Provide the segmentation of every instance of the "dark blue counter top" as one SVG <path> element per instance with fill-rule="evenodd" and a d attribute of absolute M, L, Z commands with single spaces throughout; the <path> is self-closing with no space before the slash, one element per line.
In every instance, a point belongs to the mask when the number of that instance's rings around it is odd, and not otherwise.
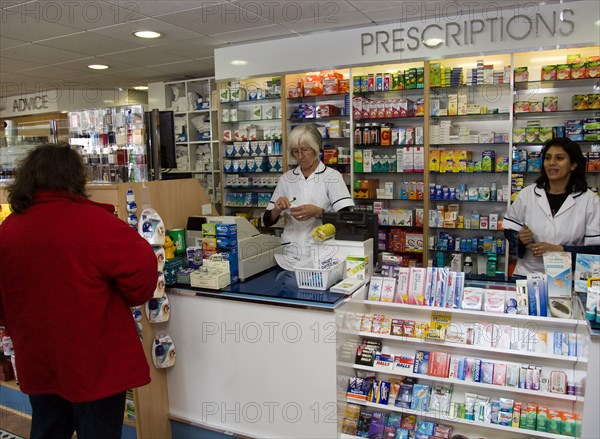
<path fill-rule="evenodd" d="M 342 294 L 326 291 L 302 289 L 298 288 L 294 273 L 282 269 L 277 266 L 264 272 L 247 279 L 243 282 L 230 285 L 220 290 L 203 289 L 179 284 L 172 287 L 166 291 L 177 294 L 213 297 L 219 297 L 224 299 L 249 301 L 268 304 L 325 310 L 332 311 L 349 296 Z"/>

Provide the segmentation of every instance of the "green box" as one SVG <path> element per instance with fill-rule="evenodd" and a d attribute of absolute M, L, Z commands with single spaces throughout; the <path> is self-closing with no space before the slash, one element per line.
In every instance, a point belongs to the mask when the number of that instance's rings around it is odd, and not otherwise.
<path fill-rule="evenodd" d="M 216 236 L 216 224 L 214 223 L 205 223 L 203 224 L 202 225 L 202 232 L 203 236 Z"/>
<path fill-rule="evenodd" d="M 166 259 L 164 269 L 165 282 L 168 287 L 177 283 L 177 274 L 179 269 L 183 268 L 184 264 L 184 257 L 176 257 L 172 259 Z"/>
<path fill-rule="evenodd" d="M 363 151 L 361 150 L 355 150 L 354 153 L 354 172 L 363 172 Z"/>

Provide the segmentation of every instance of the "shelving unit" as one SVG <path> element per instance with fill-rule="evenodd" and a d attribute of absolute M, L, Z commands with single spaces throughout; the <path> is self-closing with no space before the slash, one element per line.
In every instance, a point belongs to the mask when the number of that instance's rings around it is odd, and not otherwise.
<path fill-rule="evenodd" d="M 547 136 L 549 130 L 565 125 L 568 121 L 581 121 L 588 118 L 600 118 L 600 105 L 596 102 L 596 108 L 582 109 L 574 109 L 574 98 L 578 95 L 596 95 L 600 93 L 600 77 L 569 79 L 542 79 L 550 76 L 551 72 L 544 72 L 543 66 L 566 64 L 568 55 L 580 54 L 582 58 L 598 55 L 598 47 L 588 47 L 584 48 L 552 50 L 544 52 L 542 58 L 538 52 L 515 54 L 515 67 L 526 66 L 528 70 L 528 81 L 515 81 L 515 106 L 525 102 L 539 102 L 538 111 L 534 112 L 519 112 L 515 108 L 513 126 L 514 133 L 513 146 L 515 150 L 526 151 L 528 155 L 540 152 L 543 142 L 542 135 Z M 600 140 L 594 141 L 587 141 L 582 137 L 576 140 L 580 145 L 585 155 L 591 152 L 600 153 Z M 587 174 L 588 186 L 596 188 L 600 187 L 600 176 L 596 173 L 592 172 Z M 532 184 L 538 176 L 526 171 L 524 185 Z M 544 100 L 552 97 L 557 99 L 551 106 L 544 108 Z M 535 125 L 546 127 L 546 131 L 543 135 L 541 127 L 538 134 L 540 138 L 536 138 Z M 523 129 L 527 130 L 527 125 L 533 125 L 531 133 L 525 132 L 526 141 L 522 140 Z"/>
<path fill-rule="evenodd" d="M 163 174 L 181 177 L 193 176 L 199 180 L 209 195 L 212 203 L 221 205 L 219 158 L 217 131 L 217 102 L 216 85 L 213 77 L 164 83 L 164 96 L 165 108 L 174 112 L 175 128 L 176 162 L 176 168 L 162 170 Z"/>
<path fill-rule="evenodd" d="M 425 195 L 428 177 L 424 172 L 427 160 L 426 144 L 428 136 L 428 118 L 424 117 L 427 105 L 425 83 L 428 77 L 428 62 L 408 63 L 359 67 L 351 69 L 352 115 L 352 146 L 353 166 L 350 174 L 354 183 L 353 196 L 358 208 L 378 213 L 382 210 L 387 213 L 389 220 L 379 221 L 388 227 L 380 229 L 378 248 L 398 253 L 406 259 L 424 263 L 422 250 L 427 239 L 427 231 L 421 223 L 429 207 Z M 397 228 L 393 218 L 400 215 L 407 216 L 410 211 L 412 218 L 410 228 Z M 407 248 L 407 232 L 415 238 L 416 248 Z M 376 196 L 378 191 L 383 192 L 386 196 Z M 423 209 L 416 207 L 416 203 L 423 204 Z"/>
<path fill-rule="evenodd" d="M 284 145 L 285 109 L 282 100 L 282 78 L 278 77 L 250 78 L 243 81 L 224 82 L 218 84 L 219 105 L 218 130 L 219 135 L 220 167 L 223 185 L 221 196 L 223 203 L 223 214 L 228 215 L 244 214 L 259 228 L 262 224 L 261 216 L 269 201 L 279 178 L 286 168 L 286 161 Z M 278 223 L 273 228 L 283 226 Z"/>
<path fill-rule="evenodd" d="M 310 72 L 286 75 L 285 80 L 286 104 L 288 118 L 286 131 L 287 135 L 297 125 L 308 123 L 315 123 L 323 136 L 323 146 L 321 159 L 324 164 L 337 170 L 341 173 L 347 186 L 351 184 L 351 169 L 350 89 L 349 69 L 336 69 L 322 72 Z M 289 157 L 288 164 L 288 169 L 297 165 L 296 159 Z"/>
<path fill-rule="evenodd" d="M 453 254 L 458 254 L 462 262 L 468 256 L 474 259 L 474 273 L 486 274 L 486 265 L 488 257 L 498 258 L 496 271 L 505 273 L 508 267 L 507 249 L 502 234 L 473 223 L 474 219 L 486 218 L 487 225 L 491 214 L 501 218 L 508 206 L 507 199 L 498 197 L 508 186 L 508 164 L 510 160 L 510 123 L 512 107 L 511 79 L 512 75 L 510 55 L 498 55 L 493 57 L 477 57 L 439 60 L 430 62 L 431 125 L 428 170 L 430 207 L 428 219 L 429 237 L 427 244 L 429 262 L 435 266 L 447 266 Z M 487 236 L 494 244 L 493 257 L 482 251 L 464 251 L 457 240 L 468 240 Z M 502 158 L 506 164 L 506 169 L 495 167 Z M 432 212 L 438 212 L 432 218 Z"/>
<path fill-rule="evenodd" d="M 496 363 L 539 366 L 542 377 L 547 377 L 554 370 L 566 372 L 568 381 L 584 385 L 589 362 L 585 354 L 574 356 L 492 347 L 484 343 L 470 344 L 404 336 L 366 332 L 358 329 L 363 314 L 383 314 L 394 318 L 411 320 L 415 322 L 430 321 L 432 314 L 448 316 L 451 320 L 450 332 L 463 330 L 469 325 L 504 325 L 536 331 L 556 331 L 576 334 L 578 343 L 584 344 L 589 343 L 586 322 L 582 320 L 495 313 L 365 300 L 365 294 L 360 294 L 345 305 L 338 317 L 338 377 L 367 376 L 389 382 L 400 379 L 408 379 L 431 386 L 438 384 L 452 386 L 452 404 L 465 402 L 465 393 L 487 396 L 494 400 L 505 398 L 524 403 L 534 403 L 552 409 L 582 414 L 585 399 L 583 395 L 564 394 L 518 387 L 459 379 L 455 377 L 422 374 L 410 368 L 355 364 L 355 354 L 362 340 L 380 341 L 383 345 L 382 352 L 394 356 L 416 356 L 416 351 L 440 352 L 461 358 L 468 357 Z M 393 400 L 384 405 L 346 395 L 347 382 L 338 380 L 339 401 L 377 412 L 410 414 L 422 419 L 454 427 L 453 434 L 476 435 L 492 438 L 502 438 L 509 434 L 516 437 L 539 437 L 565 439 L 564 435 L 499 425 L 481 421 L 473 421 L 447 413 L 396 407 Z M 340 438 L 350 438 L 355 437 L 341 433 Z M 343 418 L 346 408 L 342 407 L 340 413 Z"/>

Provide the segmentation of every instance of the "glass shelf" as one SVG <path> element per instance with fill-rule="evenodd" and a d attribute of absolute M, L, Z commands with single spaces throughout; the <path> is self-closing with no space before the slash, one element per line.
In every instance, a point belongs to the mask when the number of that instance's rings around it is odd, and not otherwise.
<path fill-rule="evenodd" d="M 281 118 L 269 118 L 265 119 L 250 119 L 231 121 L 221 121 L 221 123 L 226 124 L 244 123 L 259 122 L 269 122 L 273 121 L 278 122 L 276 121 L 281 121 Z"/>
<path fill-rule="evenodd" d="M 313 96 L 306 96 L 290 98 L 288 97 L 287 99 L 289 103 L 294 103 L 313 102 L 317 101 L 336 100 L 344 99 L 347 95 L 349 97 L 349 93 L 340 93 L 336 94 L 321 95 Z"/>
<path fill-rule="evenodd" d="M 543 81 L 543 80 L 520 82 L 515 82 L 514 86 L 516 90 L 526 90 L 530 88 L 541 88 L 545 89 L 560 88 L 564 88 L 568 87 L 572 88 L 577 87 L 584 87 L 588 86 L 592 88 L 600 83 L 600 77 L 596 78 L 583 78 L 579 79 L 557 80 L 549 80 Z"/>
<path fill-rule="evenodd" d="M 264 102 L 276 102 L 281 100 L 281 96 L 274 96 L 272 97 L 267 97 L 263 99 L 244 100 L 236 101 L 224 102 L 220 102 L 221 106 L 225 105 L 229 106 L 233 106 L 241 104 L 253 104 L 251 103 L 258 104 Z"/>
<path fill-rule="evenodd" d="M 544 112 L 514 113 L 514 118 L 518 120 L 529 119 L 559 119 L 589 117 L 600 117 L 600 109 L 589 109 L 585 110 L 568 110 L 564 111 Z"/>
<path fill-rule="evenodd" d="M 488 120 L 508 120 L 511 113 L 490 113 L 488 114 L 475 114 L 443 116 L 431 116 L 431 120 L 440 119 L 455 119 L 467 121 Z"/>

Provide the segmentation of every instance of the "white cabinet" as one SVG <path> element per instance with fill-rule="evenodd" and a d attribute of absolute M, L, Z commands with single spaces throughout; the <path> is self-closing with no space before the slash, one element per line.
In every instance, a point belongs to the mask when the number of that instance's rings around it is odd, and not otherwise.
<path fill-rule="evenodd" d="M 515 402 L 540 408 L 542 412 L 572 420 L 581 425 L 588 360 L 587 351 L 590 342 L 585 322 L 580 320 L 491 313 L 364 300 L 362 294 L 344 306 L 338 314 L 338 390 L 341 418 L 348 417 L 352 409 L 380 413 L 389 418 L 390 414 L 404 416 L 413 415 L 416 419 L 453 427 L 453 434 L 461 433 L 469 437 L 506 438 L 509 434 L 513 437 L 532 437 L 563 438 L 568 436 L 567 429 L 552 432 L 562 422 L 546 423 L 548 431 L 541 431 L 533 430 L 494 423 L 476 414 L 474 420 L 464 416 L 464 409 L 472 395 L 479 395 L 480 401 L 487 401 L 493 411 L 493 401 Z M 451 398 L 443 410 L 437 411 L 432 408 L 430 395 L 429 407 L 403 406 L 395 403 L 396 398 L 385 403 L 379 403 L 368 397 L 362 400 L 347 395 L 349 380 L 354 376 L 373 377 L 380 383 L 384 381 L 392 384 L 390 395 L 394 394 L 393 381 L 427 386 L 431 389 L 440 385 L 451 389 Z M 452 321 L 444 341 L 412 336 L 372 332 L 362 325 L 363 315 L 378 315 L 407 322 L 407 327 L 419 328 L 421 322 L 430 323 L 433 315 L 443 315 Z M 372 364 L 357 364 L 356 353 L 359 345 L 366 339 L 383 344 L 382 353 L 418 361 L 420 353 L 427 353 L 430 363 L 446 355 L 450 356 L 450 371 L 438 373 L 443 369 L 428 368 L 416 370 L 415 365 L 386 367 L 376 361 Z M 530 368 L 539 374 L 539 380 L 523 377 L 524 382 L 512 386 L 507 375 L 500 374 L 500 382 L 488 375 L 484 380 L 484 373 L 495 374 L 497 365 L 503 370 Z M 472 359 L 478 371 L 478 380 L 453 376 L 452 369 L 454 359 Z M 553 338 L 557 338 L 565 333 L 577 350 L 558 353 L 553 346 Z M 569 394 L 557 393 L 548 377 L 565 373 Z M 506 332 L 503 339 L 485 336 L 485 328 L 500 328 Z M 475 341 L 467 343 L 459 340 L 471 328 L 481 332 Z M 346 439 L 354 436 L 342 434 Z"/>
<path fill-rule="evenodd" d="M 164 108 L 174 111 L 175 132 L 176 168 L 163 169 L 162 176 L 176 174 L 193 174 L 207 191 L 213 204 L 220 204 L 220 182 L 219 159 L 217 131 L 217 104 L 214 78 L 210 77 L 180 81 L 169 82 L 164 84 Z"/>
<path fill-rule="evenodd" d="M 268 78 L 253 78 L 241 81 L 224 82 L 219 84 L 219 135 L 221 155 L 221 165 L 223 176 L 223 210 L 226 215 L 246 214 L 255 226 L 262 226 L 261 217 L 286 166 L 283 138 L 285 113 L 285 109 L 282 105 L 282 85 L 280 76 Z"/>

